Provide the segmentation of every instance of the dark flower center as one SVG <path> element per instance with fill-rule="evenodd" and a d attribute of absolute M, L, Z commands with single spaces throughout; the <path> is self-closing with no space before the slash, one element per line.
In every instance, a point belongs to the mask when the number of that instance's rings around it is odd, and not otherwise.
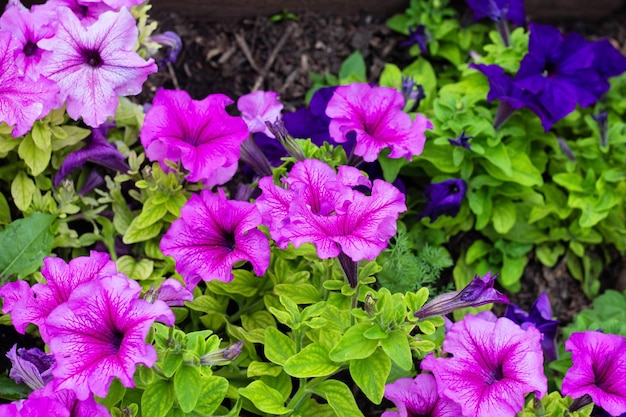
<path fill-rule="evenodd" d="M 490 372 L 487 378 L 487 385 L 491 385 L 498 381 L 502 380 L 504 377 L 502 368 L 502 364 L 498 364 L 496 368 L 496 369 L 490 371 Z"/>
<path fill-rule="evenodd" d="M 98 50 L 85 50 L 83 51 L 82 52 L 86 63 L 91 66 L 95 68 L 99 67 L 103 65 L 103 61 Z"/>
<path fill-rule="evenodd" d="M 24 54 L 28 57 L 35 55 L 38 49 L 38 47 L 35 42 L 29 41 L 24 45 L 23 50 Z"/>
<path fill-rule="evenodd" d="M 544 77 L 548 77 L 552 76 L 556 74 L 558 68 L 557 65 L 549 61 L 545 64 L 542 74 Z"/>
<path fill-rule="evenodd" d="M 236 247 L 235 237 L 234 232 L 230 231 L 224 231 L 223 235 L 224 243 L 223 241 L 223 246 L 227 248 L 230 252 L 234 251 Z"/>
<path fill-rule="evenodd" d="M 459 193 L 460 190 L 457 184 L 456 183 L 452 183 L 448 185 L 448 190 L 449 194 L 455 194 Z"/>
<path fill-rule="evenodd" d="M 78 10 L 75 10 L 76 14 L 81 17 L 83 17 L 83 18 L 87 16 L 89 12 L 89 8 L 88 7 L 83 5 L 79 5 L 78 8 Z"/>
<path fill-rule="evenodd" d="M 116 352 L 119 351 L 125 335 L 122 331 L 116 328 L 114 328 L 112 333 L 111 342 L 114 347 Z"/>

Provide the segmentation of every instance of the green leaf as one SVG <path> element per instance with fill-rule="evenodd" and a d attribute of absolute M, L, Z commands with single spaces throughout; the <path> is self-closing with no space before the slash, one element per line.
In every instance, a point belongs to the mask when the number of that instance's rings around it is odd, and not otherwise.
<path fill-rule="evenodd" d="M 173 405 L 175 400 L 174 390 L 172 385 L 167 380 L 157 379 L 146 388 L 141 397 L 141 403 L 142 415 L 153 417 L 165 417 Z"/>
<path fill-rule="evenodd" d="M 160 233 L 162 226 L 160 222 L 149 226 L 145 228 L 141 228 L 137 227 L 134 220 L 138 218 L 135 218 L 128 228 L 124 234 L 123 239 L 123 243 L 128 244 L 136 243 L 148 240 L 156 236 Z"/>
<path fill-rule="evenodd" d="M 149 198 L 145 201 L 140 215 L 133 219 L 130 226 L 135 228 L 142 229 L 152 225 L 160 221 L 168 211 L 166 205 L 158 201 L 157 198 L 162 194 L 158 194 Z"/>
<path fill-rule="evenodd" d="M 326 400 L 333 409 L 338 417 L 364 417 L 362 412 L 359 409 L 349 388 L 342 382 L 335 380 L 326 380 L 316 386 L 312 389 L 313 393 L 318 395 Z"/>
<path fill-rule="evenodd" d="M 198 382 L 202 380 L 200 370 L 197 366 L 184 365 L 178 369 L 174 377 L 174 389 L 179 406 L 184 413 L 190 413 L 195 407 L 200 397 L 202 384 Z"/>
<path fill-rule="evenodd" d="M 10 208 L 6 199 L 4 195 L 0 191 L 0 225 L 5 224 L 7 224 L 11 222 L 11 215 Z"/>
<path fill-rule="evenodd" d="M 229 388 L 229 383 L 225 378 L 213 375 L 213 376 L 203 378 L 203 384 L 201 394 L 201 398 L 194 411 L 198 413 L 198 415 L 212 416 L 214 413 L 223 401 Z"/>
<path fill-rule="evenodd" d="M 312 304 L 320 301 L 320 297 L 319 290 L 313 285 L 305 283 L 300 283 L 296 284 L 279 284 L 275 285 L 274 290 L 275 294 L 282 296 L 286 296 L 298 304 Z"/>
<path fill-rule="evenodd" d="M 242 396 L 247 398 L 253 403 L 256 408 L 265 413 L 276 415 L 282 415 L 291 412 L 292 410 L 284 406 L 284 401 L 281 394 L 275 389 L 266 385 L 263 381 L 257 380 L 249 384 L 247 387 L 241 388 L 238 391 Z"/>
<path fill-rule="evenodd" d="M 183 363 L 183 357 L 182 353 L 179 353 L 169 350 L 159 355 L 159 367 L 164 376 L 168 378 L 172 377 Z"/>
<path fill-rule="evenodd" d="M 499 234 L 507 234 L 515 224 L 516 220 L 516 209 L 514 204 L 511 200 L 504 198 L 498 198 L 494 203 L 492 213 L 492 220 L 494 228 Z"/>
<path fill-rule="evenodd" d="M 264 348 L 265 356 L 272 362 L 279 365 L 284 365 L 287 360 L 296 354 L 296 349 L 294 341 L 289 337 L 273 327 L 269 327 L 265 329 Z"/>
<path fill-rule="evenodd" d="M 391 359 L 396 364 L 402 369 L 407 371 L 411 369 L 413 364 L 412 356 L 409 341 L 406 333 L 401 330 L 394 330 L 388 334 L 388 338 L 380 340 L 380 344 L 384 351 Z"/>
<path fill-rule="evenodd" d="M 26 135 L 18 147 L 18 154 L 30 169 L 33 176 L 36 176 L 42 173 L 47 167 L 50 161 L 52 148 L 50 146 L 45 149 L 40 149 L 35 143 L 31 135 Z"/>
<path fill-rule="evenodd" d="M 408 164 L 410 162 L 405 158 L 389 158 L 388 156 L 390 153 L 390 149 L 386 148 L 381 151 L 378 157 L 378 161 L 381 167 L 385 181 L 389 182 L 393 182 L 397 177 L 402 167 Z"/>
<path fill-rule="evenodd" d="M 361 53 L 357 50 L 347 57 L 341 65 L 339 72 L 339 79 L 343 85 L 346 81 L 361 82 L 367 82 L 366 65 L 363 57 Z"/>
<path fill-rule="evenodd" d="M 382 400 L 385 388 L 385 384 L 391 370 L 391 360 L 387 354 L 381 349 L 377 349 L 369 358 L 350 361 L 349 370 L 352 377 L 355 382 L 367 397 L 376 404 L 380 404 Z"/>
<path fill-rule="evenodd" d="M 332 374 L 339 369 L 339 366 L 332 361 L 329 357 L 329 353 L 326 347 L 318 343 L 314 343 L 307 346 L 294 356 L 290 357 L 284 364 L 284 371 L 290 375 L 299 378 L 303 378 L 327 376 Z"/>
<path fill-rule="evenodd" d="M 379 85 L 393 88 L 400 89 L 402 84 L 402 73 L 398 66 L 390 63 L 386 63 L 380 76 L 379 81 Z"/>
<path fill-rule="evenodd" d="M 508 289 L 513 289 L 519 287 L 519 281 L 522 275 L 528 260 L 526 256 L 518 257 L 510 257 L 503 253 L 503 263 L 500 277 L 499 279 L 501 284 Z"/>
<path fill-rule="evenodd" d="M 374 340 L 364 337 L 363 333 L 372 327 L 372 325 L 368 323 L 360 323 L 348 329 L 339 342 L 332 350 L 329 355 L 332 360 L 336 362 L 341 362 L 356 359 L 363 359 L 369 357 L 374 351 L 378 345 L 378 340 Z"/>
<path fill-rule="evenodd" d="M 41 150 L 45 151 L 49 149 L 51 150 L 51 142 L 52 136 L 51 131 L 48 125 L 40 121 L 36 121 L 33 126 L 31 130 L 32 139 L 35 145 Z"/>
<path fill-rule="evenodd" d="M 37 270 L 42 264 L 42 259 L 51 253 L 54 234 L 50 228 L 57 215 L 36 212 L 25 218 L 17 220 L 8 225 L 0 234 L 0 278 L 16 274 L 21 278 Z"/>
<path fill-rule="evenodd" d="M 146 258 L 136 261 L 134 257 L 127 255 L 121 257 L 116 261 L 116 265 L 119 272 L 123 273 L 130 278 L 137 280 L 144 280 L 150 278 L 154 269 L 154 262 Z"/>
<path fill-rule="evenodd" d="M 78 143 L 92 133 L 90 129 L 81 128 L 76 126 L 68 126 L 64 125 L 60 127 L 65 133 L 64 138 L 57 138 L 56 136 L 52 142 L 52 150 L 56 151 L 68 146 Z"/>
<path fill-rule="evenodd" d="M 23 171 L 19 171 L 11 184 L 11 193 L 14 202 L 18 209 L 25 212 L 29 207 L 37 188 L 33 180 Z"/>

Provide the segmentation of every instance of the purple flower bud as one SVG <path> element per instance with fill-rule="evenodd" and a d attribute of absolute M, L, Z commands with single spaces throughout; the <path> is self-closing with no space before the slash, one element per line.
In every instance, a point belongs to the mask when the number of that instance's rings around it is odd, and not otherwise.
<path fill-rule="evenodd" d="M 285 127 L 284 121 L 280 120 L 276 120 L 274 123 L 266 121 L 266 125 L 274 137 L 278 139 L 288 153 L 298 161 L 302 161 L 306 158 L 300 146 L 295 140 L 289 133 Z"/>
<path fill-rule="evenodd" d="M 462 290 L 444 294 L 436 297 L 414 313 L 414 316 L 420 319 L 437 315 L 444 315 L 458 309 L 470 307 L 477 307 L 485 304 L 494 303 L 509 303 L 508 298 L 497 290 L 493 288 L 495 281 L 499 274 L 492 275 L 490 271 L 482 277 L 475 275 L 474 279 Z"/>
<path fill-rule="evenodd" d="M 44 387 L 53 377 L 51 369 L 55 362 L 54 357 L 36 348 L 27 349 L 23 348 L 17 349 L 17 345 L 14 345 L 6 355 L 12 363 L 12 366 L 9 375 L 17 384 L 24 383 L 34 390 Z"/>
<path fill-rule="evenodd" d="M 241 354 L 244 342 L 245 341 L 241 340 L 223 349 L 217 350 L 200 357 L 200 365 L 205 366 L 221 366 L 226 364 L 234 360 Z"/>
<path fill-rule="evenodd" d="M 413 100 L 413 103 L 408 111 L 409 112 L 413 112 L 418 108 L 422 99 L 426 98 L 423 86 L 416 83 L 413 77 L 408 77 L 402 76 L 401 92 L 403 96 L 406 103 L 409 103 L 409 101 Z"/>
<path fill-rule="evenodd" d="M 454 139 L 450 138 L 451 139 L 448 139 L 450 144 L 454 146 L 466 148 L 464 149 L 471 149 L 469 142 L 469 138 L 470 139 L 474 138 L 465 134 L 465 131 L 462 131 L 458 138 Z"/>
<path fill-rule="evenodd" d="M 166 31 L 164 33 L 152 36 L 148 38 L 148 41 L 153 42 L 159 43 L 163 47 L 164 51 L 162 58 L 157 58 L 156 61 L 159 66 L 165 65 L 168 63 L 174 64 L 176 62 L 178 55 L 182 48 L 182 39 L 175 33 L 171 31 Z"/>
<path fill-rule="evenodd" d="M 593 114 L 592 117 L 597 123 L 600 135 L 600 143 L 602 147 L 606 147 L 608 144 L 608 112 L 602 111 L 597 114 Z"/>
<path fill-rule="evenodd" d="M 415 44 L 419 45 L 420 50 L 422 54 L 427 53 L 427 43 L 430 39 L 428 34 L 426 32 L 426 25 L 416 25 L 418 26 L 408 28 L 408 32 L 409 39 L 400 43 L 400 47 L 410 47 Z"/>

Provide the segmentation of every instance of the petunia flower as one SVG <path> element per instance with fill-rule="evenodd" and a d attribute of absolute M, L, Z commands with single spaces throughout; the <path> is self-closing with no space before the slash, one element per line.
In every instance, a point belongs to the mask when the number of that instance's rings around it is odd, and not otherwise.
<path fill-rule="evenodd" d="M 270 252 L 268 238 L 257 228 L 261 223 L 261 215 L 256 206 L 248 202 L 227 200 L 223 192 L 220 188 L 217 195 L 208 190 L 204 190 L 198 195 L 193 195 L 181 210 L 181 217 L 174 221 L 160 242 L 160 248 L 165 255 L 173 257 L 176 262 L 176 270 L 184 279 L 187 287 L 190 291 L 201 281 L 220 280 L 229 283 L 233 278 L 232 268 L 235 263 L 241 261 L 249 261 L 257 275 L 262 276 L 269 266 Z"/>
<path fill-rule="evenodd" d="M 142 87 L 149 74 L 156 72 L 157 67 L 152 59 L 146 61 L 133 50 L 138 38 L 138 31 L 135 20 L 130 12 L 125 8 L 117 12 L 106 12 L 99 16 L 97 21 L 88 27 L 84 27 L 72 11 L 67 8 L 59 8 L 58 13 L 59 19 L 56 37 L 39 41 L 40 48 L 55 52 L 41 71 L 45 76 L 56 82 L 59 87 L 61 99 L 67 102 L 66 112 L 76 121 L 81 116 L 86 124 L 92 127 L 97 127 L 115 114 L 119 96 L 135 95 L 142 91 Z"/>
<path fill-rule="evenodd" d="M 562 385 L 562 394 L 577 398 L 588 394 L 595 404 L 601 407 L 615 417 L 626 412 L 626 386 L 624 382 L 626 375 L 626 338 L 620 335 L 606 334 L 596 331 L 574 332 L 565 343 L 565 349 L 572 352 L 572 358 L 573 366 L 566 372 Z"/>
<path fill-rule="evenodd" d="M 423 86 L 419 84 L 417 84 L 412 76 L 401 76 L 401 93 L 406 103 L 412 102 L 411 107 L 406 111 L 413 112 L 418 108 L 422 99 L 426 98 Z"/>
<path fill-rule="evenodd" d="M 423 306 L 421 309 L 414 313 L 414 317 L 421 318 L 437 315 L 444 315 L 461 308 L 474 307 L 492 303 L 509 303 L 508 299 L 504 294 L 493 288 L 498 275 L 489 272 L 482 276 L 476 275 L 473 279 L 466 287 L 459 291 L 441 294 Z"/>
<path fill-rule="evenodd" d="M 61 182 L 65 178 L 74 170 L 78 168 L 82 168 L 88 162 L 116 171 L 124 173 L 130 169 L 125 161 L 125 157 L 106 139 L 106 129 L 102 127 L 92 129 L 92 134 L 83 141 L 83 147 L 67 155 L 55 176 L 54 181 L 54 186 L 57 187 Z"/>
<path fill-rule="evenodd" d="M 159 49 L 163 49 L 159 55 L 156 50 L 149 50 L 149 56 L 156 56 L 156 61 L 159 67 L 169 64 L 167 63 L 174 64 L 175 63 L 181 50 L 183 45 L 182 40 L 179 35 L 171 31 L 165 31 L 165 32 L 151 36 L 147 39 L 147 43 L 155 43 L 159 45 Z"/>
<path fill-rule="evenodd" d="M 65 389 L 58 389 L 58 380 L 54 380 L 43 388 L 37 390 L 30 394 L 28 401 L 47 398 L 52 400 L 56 400 L 60 403 L 70 412 L 69 417 L 110 417 L 111 415 L 105 406 L 96 402 L 92 393 L 85 400 L 79 400 L 73 390 Z"/>
<path fill-rule="evenodd" d="M 18 44 L 14 57 L 19 74 L 35 82 L 39 79 L 41 68 L 50 57 L 51 52 L 42 50 L 37 44 L 41 39 L 53 37 L 55 30 L 49 18 L 37 8 L 31 10 L 15 6 L 5 8 L 5 12 L 0 16 L 0 29 L 4 31 L 8 31 L 12 33 Z"/>
<path fill-rule="evenodd" d="M 523 310 L 515 304 L 508 305 L 506 310 L 504 316 L 516 323 L 523 329 L 533 326 L 537 328 L 541 333 L 543 337 L 541 342 L 545 359 L 549 362 L 557 359 L 556 340 L 555 342 L 559 321 L 552 319 L 552 313 L 549 300 L 547 295 L 544 291 L 532 305 L 529 313 Z"/>
<path fill-rule="evenodd" d="M 394 88 L 384 87 L 375 87 L 362 83 L 354 83 L 337 87 L 326 109 L 326 114 L 331 118 L 329 129 L 331 137 L 338 143 L 346 142 L 354 134 L 356 143 L 354 150 L 354 154 L 362 157 L 365 162 L 373 162 L 384 148 L 390 148 L 389 158 L 405 158 L 410 161 L 413 156 L 421 154 L 425 140 L 425 131 L 433 127 L 432 123 L 423 115 L 417 114 L 414 121 L 402 110 L 405 103 L 402 94 Z"/>
<path fill-rule="evenodd" d="M 524 8 L 524 4 L 523 0 L 466 0 L 474 13 L 475 21 L 486 17 L 496 22 L 506 19 L 514 23 L 519 26 L 524 26 L 526 19 Z"/>
<path fill-rule="evenodd" d="M 454 139 L 450 138 L 448 139 L 449 143 L 453 146 L 461 147 L 467 149 L 471 149 L 471 144 L 470 146 L 469 140 L 473 138 L 474 137 L 465 134 L 465 131 L 462 131 L 458 138 Z"/>
<path fill-rule="evenodd" d="M 17 331 L 24 334 L 27 324 L 32 323 L 37 325 L 45 342 L 49 340 L 46 321 L 51 311 L 68 299 L 73 290 L 83 283 L 104 277 L 117 274 L 115 263 L 111 261 L 108 254 L 92 251 L 89 257 L 79 257 L 72 260 L 68 263 L 59 258 L 49 257 L 43 259 L 44 266 L 41 271 L 47 283 L 33 285 L 32 289 L 26 289 L 22 286 L 3 286 L 0 290 L 0 296 L 6 297 L 13 300 L 11 308 L 4 312 L 11 312 L 12 321 Z"/>
<path fill-rule="evenodd" d="M 278 93 L 271 91 L 254 91 L 239 98 L 237 102 L 237 109 L 241 112 L 241 116 L 248 126 L 249 133 L 261 132 L 270 137 L 275 137 L 267 127 L 266 122 L 272 123 L 280 119 L 283 105 L 279 100 Z"/>
<path fill-rule="evenodd" d="M 37 348 L 17 348 L 17 344 L 13 346 L 6 355 L 10 360 L 12 365 L 8 376 L 18 384 L 24 383 L 34 390 L 44 387 L 47 383 L 51 381 L 53 377 L 51 372 L 51 368 L 55 362 L 54 357 Z"/>
<path fill-rule="evenodd" d="M 192 301 L 194 297 L 192 293 L 187 289 L 177 280 L 173 278 L 167 278 L 156 291 L 152 288 L 147 291 L 144 297 L 147 301 L 152 302 L 156 300 L 160 300 L 164 302 L 169 306 L 184 306 L 184 301 Z"/>
<path fill-rule="evenodd" d="M 55 398 L 43 397 L 39 398 L 30 398 L 7 404 L 0 404 L 0 414 L 4 417 L 38 417 L 44 415 L 47 417 L 75 417 L 65 405 Z M 101 415 L 93 417 L 105 417 Z"/>
<path fill-rule="evenodd" d="M 463 320 L 452 325 L 443 343 L 443 353 L 453 355 L 435 358 L 431 353 L 421 363 L 422 369 L 429 370 L 434 374 L 439 394 L 459 404 L 465 417 L 513 417 L 524 408 L 525 394 L 534 393 L 538 399 L 547 393 L 547 380 L 543 368 L 543 357 L 540 343 L 541 333 L 532 326 L 525 331 L 507 318 L 501 318 L 491 322 L 468 314 Z"/>
<path fill-rule="evenodd" d="M 408 32 L 409 39 L 402 42 L 400 44 L 401 47 L 409 47 L 417 44 L 422 54 L 425 54 L 427 51 L 427 44 L 429 37 L 426 31 L 426 25 L 419 25 L 408 28 Z"/>
<path fill-rule="evenodd" d="M 441 215 L 447 215 L 453 217 L 458 214 L 464 197 L 467 190 L 467 185 L 465 181 L 461 179 L 452 179 L 430 184 L 424 187 L 423 195 L 426 201 L 424 206 L 418 216 L 418 218 L 429 217 L 432 223 Z"/>
<path fill-rule="evenodd" d="M 155 319 L 161 321 L 168 325 L 174 325 L 174 316 L 170 308 L 164 302 L 157 300 L 153 304 L 139 298 L 142 289 L 137 282 L 119 274 L 84 283 L 72 291 L 68 300 L 51 312 L 46 321 L 50 338 L 49 343 L 51 353 L 55 356 L 57 363 L 52 372 L 55 378 L 59 381 L 57 389 L 72 389 L 80 401 L 86 399 L 92 394 L 105 398 L 113 378 L 118 378 L 125 387 L 134 387 L 133 376 L 138 363 L 150 367 L 156 362 L 157 355 L 153 346 L 144 342 Z"/>
<path fill-rule="evenodd" d="M 422 373 L 413 378 L 401 378 L 385 386 L 385 398 L 392 401 L 395 405 L 398 411 L 385 411 L 381 417 L 409 417 L 418 416 L 441 417 L 459 417 L 461 414 L 459 405 L 448 399 L 439 396 L 435 378 L 429 374 Z"/>
<path fill-rule="evenodd" d="M 152 161 L 159 161 L 163 169 L 169 169 L 165 164 L 165 159 L 176 162 L 180 161 L 185 169 L 190 172 L 185 179 L 193 182 L 202 181 L 209 187 L 227 182 L 233 176 L 237 168 L 241 143 L 248 138 L 249 134 L 246 124 L 240 117 L 230 116 L 224 108 L 234 101 L 222 94 L 213 94 L 200 101 L 192 100 L 187 92 L 159 89 L 153 100 L 153 105 L 147 113 L 140 134 L 141 142 L 145 149 L 147 157 Z"/>
<path fill-rule="evenodd" d="M 9 126 L 13 126 L 12 136 L 16 138 L 25 134 L 31 129 L 35 121 L 44 117 L 53 109 L 57 107 L 57 98 L 58 88 L 54 82 L 41 76 L 35 81 L 24 78 L 16 64 L 15 58 L 23 48 L 17 39 L 9 31 L 0 31 L 0 123 L 4 122 Z"/>

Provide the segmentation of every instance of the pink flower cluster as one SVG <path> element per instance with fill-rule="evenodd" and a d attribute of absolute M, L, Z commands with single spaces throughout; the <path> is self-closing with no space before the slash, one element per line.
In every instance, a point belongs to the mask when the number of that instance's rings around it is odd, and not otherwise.
<path fill-rule="evenodd" d="M 140 298 L 141 288 L 137 282 L 117 272 L 115 264 L 106 253 L 92 252 L 89 257 L 79 257 L 66 264 L 62 259 L 51 257 L 45 258 L 42 273 L 47 283 L 35 284 L 32 288 L 24 281 L 10 282 L 0 288 L 0 297 L 4 298 L 3 313 L 11 313 L 14 325 L 19 332 L 24 333 L 27 325 L 31 323 L 37 325 L 44 341 L 49 347 L 54 359 L 54 365 L 51 370 L 53 379 L 32 394 L 25 402 L 5 406 L 5 413 L 17 412 L 25 417 L 25 410 L 32 406 L 39 407 L 44 402 L 56 410 L 62 403 L 67 407 L 78 402 L 78 407 L 86 408 L 85 414 L 70 414 L 74 416 L 108 415 L 91 411 L 101 408 L 93 402 L 93 395 L 105 397 L 113 379 L 118 378 L 124 386 L 134 387 L 133 376 L 138 363 L 150 367 L 157 361 L 156 350 L 144 341 L 154 321 L 160 321 L 168 325 L 174 325 L 174 316 L 169 306 L 163 301 L 156 299 L 152 303 Z M 60 411 L 56 414 L 51 411 L 51 415 L 70 415 Z"/>
<path fill-rule="evenodd" d="M 136 23 L 128 8 L 141 2 L 137 0 L 51 0 L 43 5 L 35 5 L 30 10 L 21 5 L 20 0 L 13 0 L 0 19 L 0 122 L 4 122 L 13 127 L 12 136 L 19 137 L 29 131 L 35 121 L 44 117 L 53 109 L 61 108 L 65 103 L 67 113 L 75 120 L 81 118 L 88 126 L 97 127 L 114 115 L 118 102 L 118 97 L 139 94 L 147 77 L 158 69 L 152 60 L 145 61 L 134 50 L 138 37 Z"/>

